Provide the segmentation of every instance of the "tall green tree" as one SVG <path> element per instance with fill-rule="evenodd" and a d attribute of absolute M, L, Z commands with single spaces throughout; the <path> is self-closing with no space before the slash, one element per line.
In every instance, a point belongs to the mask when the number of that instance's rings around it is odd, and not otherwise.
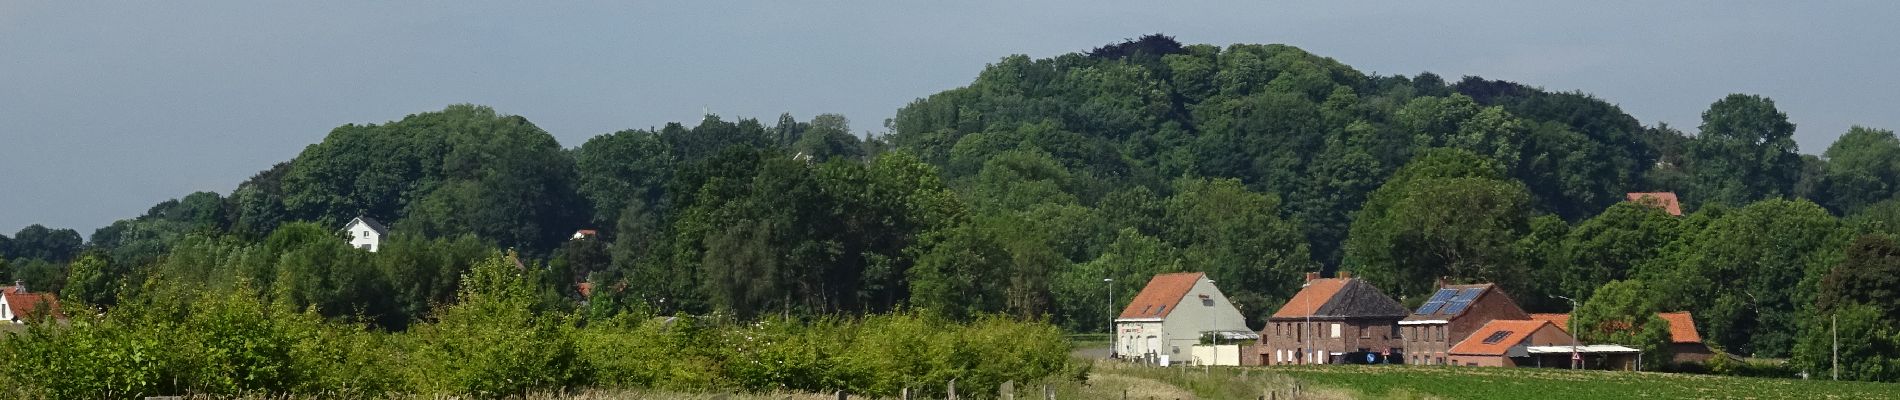
<path fill-rule="evenodd" d="M 1822 183 L 1826 205 L 1831 209 L 1844 215 L 1854 213 L 1874 203 L 1891 198 L 1900 191 L 1900 139 L 1891 131 L 1855 126 L 1836 140 L 1823 154 L 1825 158 L 1825 176 Z"/>
<path fill-rule="evenodd" d="M 1579 224 L 1565 239 L 1564 249 L 1565 269 L 1561 275 L 1561 293 L 1576 298 L 1589 298 L 1598 287 L 1613 281 L 1628 279 L 1639 266 L 1659 259 L 1668 244 L 1677 240 L 1681 234 L 1678 219 L 1658 208 L 1627 202 L 1611 206 L 1601 214 Z"/>
<path fill-rule="evenodd" d="M 1527 232 L 1532 211 L 1529 196 L 1521 184 L 1503 177 L 1493 161 L 1464 150 L 1434 149 L 1419 156 L 1374 192 L 1355 218 L 1346 248 L 1346 265 L 1379 285 L 1401 296 L 1424 295 L 1438 277 L 1503 283 L 1509 289 L 1517 289 L 1524 281 L 1523 265 L 1516 256 L 1515 242 Z"/>
<path fill-rule="evenodd" d="M 9 257 L 42 260 L 55 263 L 64 263 L 72 260 L 83 248 L 84 242 L 76 231 L 69 229 L 54 229 L 38 224 L 34 224 L 23 228 L 13 236 L 10 247 Z"/>
<path fill-rule="evenodd" d="M 1848 238 L 1839 221 L 1819 206 L 1806 201 L 1766 200 L 1723 214 L 1698 229 L 1685 231 L 1684 243 L 1669 262 L 1643 268 L 1642 279 L 1658 287 L 1665 308 L 1696 311 L 1698 326 L 1704 328 L 1711 343 L 1732 353 L 1768 357 L 1786 356 L 1793 347 L 1802 314 L 1812 308 L 1820 279 L 1839 258 Z M 1691 226 L 1698 223 L 1693 219 L 1684 222 Z"/>
<path fill-rule="evenodd" d="M 1738 206 L 1759 200 L 1792 195 L 1802 164 L 1797 145 L 1792 138 L 1795 128 L 1785 113 L 1778 110 L 1771 99 L 1754 95 L 1732 94 L 1715 102 L 1702 115 L 1701 132 L 1689 145 L 1690 165 L 1696 187 L 1690 193 L 1694 202 L 1710 202 Z"/>
<path fill-rule="evenodd" d="M 1671 332 L 1668 322 L 1660 317 L 1657 297 L 1650 286 L 1639 280 L 1620 280 L 1606 283 L 1584 302 L 1575 312 L 1571 322 L 1573 330 L 1579 340 L 1592 343 L 1615 343 L 1635 347 L 1641 351 L 1645 369 L 1654 370 L 1667 365 L 1672 358 L 1671 345 Z"/>

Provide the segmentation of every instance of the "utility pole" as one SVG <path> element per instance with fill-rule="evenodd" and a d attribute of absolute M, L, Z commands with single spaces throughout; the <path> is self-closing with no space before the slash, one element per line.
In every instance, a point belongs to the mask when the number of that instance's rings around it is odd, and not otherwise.
<path fill-rule="evenodd" d="M 1579 369 L 1582 362 L 1581 356 L 1579 350 L 1579 339 L 1577 338 L 1578 330 L 1575 323 L 1578 304 L 1576 300 L 1565 296 L 1552 296 L 1554 297 L 1569 301 L 1572 306 L 1569 322 L 1567 327 L 1573 339 L 1571 363 L 1571 369 Z"/>
<path fill-rule="evenodd" d="M 1113 289 L 1114 287 L 1112 278 L 1104 278 L 1106 306 L 1108 313 L 1108 330 L 1110 341 L 1109 358 L 1115 358 L 1116 351 L 1117 334 L 1115 324 L 1115 313 L 1113 309 L 1116 302 L 1113 301 Z"/>

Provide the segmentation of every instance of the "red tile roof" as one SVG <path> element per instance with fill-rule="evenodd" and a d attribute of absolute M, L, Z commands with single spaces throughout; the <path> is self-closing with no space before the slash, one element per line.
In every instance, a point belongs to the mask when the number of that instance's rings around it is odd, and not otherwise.
<path fill-rule="evenodd" d="M 1118 318 L 1164 318 L 1175 309 L 1180 301 L 1205 274 L 1197 272 L 1161 274 L 1154 276 L 1144 289 L 1134 298 Z"/>
<path fill-rule="evenodd" d="M 1681 312 L 1661 313 L 1657 314 L 1668 323 L 1671 335 L 1671 343 L 1701 343 L 1702 340 L 1695 326 L 1691 313 L 1685 311 Z M 1548 321 L 1567 332 L 1569 331 L 1570 314 L 1532 314 L 1532 319 Z"/>
<path fill-rule="evenodd" d="M 1560 329 L 1564 329 L 1567 333 L 1570 330 L 1568 326 L 1570 318 L 1570 314 L 1542 313 L 1537 314 L 1531 314 L 1530 316 L 1532 320 L 1537 320 L 1548 321 Z"/>
<path fill-rule="evenodd" d="M 1671 333 L 1671 338 L 1673 343 L 1701 343 L 1702 340 L 1697 331 L 1691 313 L 1684 311 L 1683 312 L 1659 313 L 1658 315 L 1668 322 Z"/>
<path fill-rule="evenodd" d="M 1341 288 L 1345 287 L 1349 279 L 1329 278 L 1312 280 L 1271 317 L 1292 317 L 1309 316 L 1314 314 L 1338 293 Z"/>
<path fill-rule="evenodd" d="M 1538 330 L 1546 326 L 1551 326 L 1550 321 L 1538 320 L 1492 320 L 1449 349 L 1448 354 L 1473 355 L 1505 355 L 1511 347 L 1521 343 Z M 1499 334 L 1503 335 L 1501 339 L 1487 342 L 1487 339 Z"/>
<path fill-rule="evenodd" d="M 1627 200 L 1635 203 L 1659 207 L 1663 209 L 1668 213 L 1675 216 L 1681 216 L 1682 214 L 1678 197 L 1672 192 L 1648 192 L 1644 193 L 1627 193 Z"/>
<path fill-rule="evenodd" d="M 4 296 L 10 308 L 10 313 L 17 319 L 29 319 L 39 310 L 39 303 L 46 302 L 46 310 L 51 312 L 55 316 L 59 315 L 59 305 L 57 296 L 51 293 L 39 292 L 20 292 L 19 286 L 8 286 L 0 290 L 0 296 Z"/>

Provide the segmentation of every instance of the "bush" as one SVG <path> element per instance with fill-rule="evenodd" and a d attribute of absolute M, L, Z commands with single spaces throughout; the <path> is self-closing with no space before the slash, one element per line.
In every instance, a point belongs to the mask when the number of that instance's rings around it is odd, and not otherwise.
<path fill-rule="evenodd" d="M 35 324 L 0 341 L 0 369 L 10 371 L 4 398 L 134 398 L 153 395 L 387 397 L 406 394 L 481 397 L 502 397 L 594 387 L 698 391 L 736 389 L 759 392 L 844 390 L 858 395 L 893 396 L 906 387 L 925 394 L 940 394 L 951 379 L 968 388 L 992 388 L 1004 381 L 1026 382 L 1080 376 L 1061 332 L 1051 324 L 990 316 L 959 324 L 924 312 L 810 320 L 766 320 L 743 324 L 722 316 L 654 318 L 629 314 L 584 325 L 570 312 L 539 311 L 530 278 L 499 255 L 468 272 L 457 303 L 437 308 L 434 321 L 416 324 L 407 332 L 384 333 L 356 323 L 339 323 L 315 312 L 268 301 L 240 279 L 236 290 L 191 288 L 153 279 L 140 291 L 147 296 L 124 302 L 104 317 L 81 316 L 70 324 Z"/>

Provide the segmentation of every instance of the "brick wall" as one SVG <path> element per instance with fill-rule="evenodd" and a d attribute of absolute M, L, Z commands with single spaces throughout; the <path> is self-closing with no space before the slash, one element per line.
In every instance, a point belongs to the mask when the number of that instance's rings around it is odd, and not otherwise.
<path fill-rule="evenodd" d="M 1362 351 L 1381 351 L 1401 347 L 1400 338 L 1393 333 L 1398 319 L 1321 319 L 1310 321 L 1290 318 L 1269 321 L 1262 331 L 1259 349 L 1264 365 L 1319 363 L 1330 363 L 1330 354 Z M 1320 352 L 1316 361 L 1314 351 Z M 1339 335 L 1334 336 L 1335 325 Z M 1296 353 L 1289 357 L 1288 351 Z"/>

